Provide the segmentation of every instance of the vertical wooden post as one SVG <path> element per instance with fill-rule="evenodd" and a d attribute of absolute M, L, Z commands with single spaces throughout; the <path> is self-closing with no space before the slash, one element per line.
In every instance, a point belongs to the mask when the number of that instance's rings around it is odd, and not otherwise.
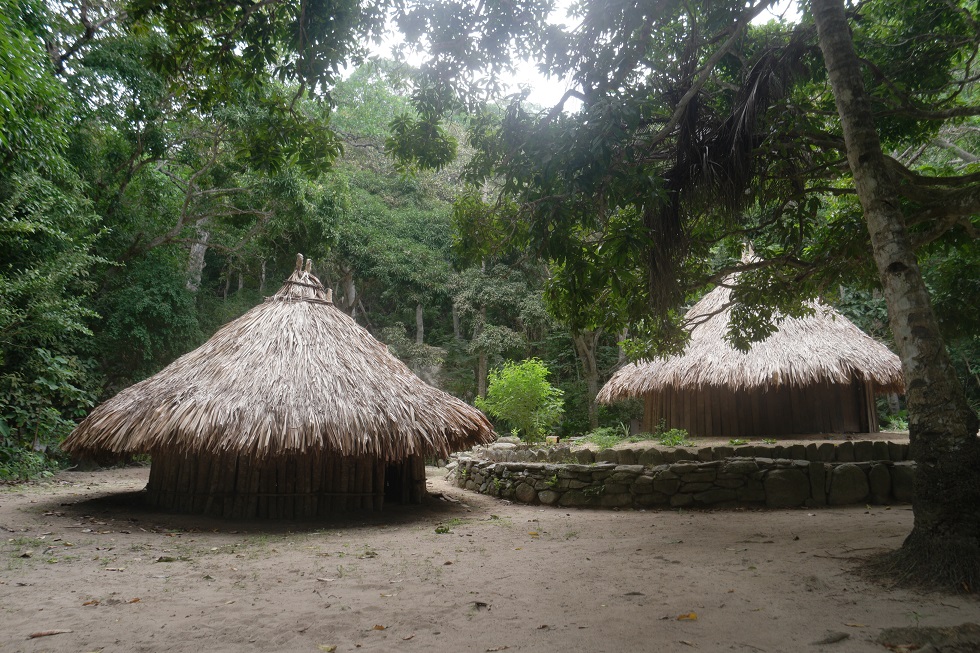
<path fill-rule="evenodd" d="M 384 497 L 385 476 L 386 462 L 379 458 L 375 462 L 374 487 L 374 499 L 373 503 L 374 509 L 379 511 L 383 509 Z"/>
<path fill-rule="evenodd" d="M 338 498 L 338 510 L 345 511 L 349 508 L 348 500 L 348 496 L 350 492 L 350 480 L 351 472 L 350 468 L 351 462 L 351 458 L 345 457 L 339 458 L 339 486 L 338 491 L 340 495 Z"/>

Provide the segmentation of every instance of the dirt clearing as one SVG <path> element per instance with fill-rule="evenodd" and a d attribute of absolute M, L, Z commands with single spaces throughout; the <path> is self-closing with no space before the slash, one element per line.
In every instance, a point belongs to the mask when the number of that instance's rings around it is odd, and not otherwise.
<path fill-rule="evenodd" d="M 975 598 L 894 590 L 871 584 L 853 573 L 863 556 L 899 545 L 913 523 L 910 506 L 777 510 L 699 511 L 615 511 L 554 509 L 506 503 L 450 487 L 434 471 L 429 490 L 446 496 L 423 507 L 388 507 L 381 513 L 313 523 L 231 522 L 149 511 L 138 500 L 149 470 L 130 468 L 87 473 L 65 472 L 45 482 L 3 489 L 0 499 L 0 651 L 231 651 L 420 651 L 450 652 L 519 651 L 887 651 L 875 640 L 885 628 L 947 627 L 980 620 L 980 603 Z"/>

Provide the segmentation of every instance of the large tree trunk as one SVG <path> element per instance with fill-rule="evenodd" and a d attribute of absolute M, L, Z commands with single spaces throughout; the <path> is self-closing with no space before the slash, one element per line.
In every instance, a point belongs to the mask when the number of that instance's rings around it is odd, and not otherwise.
<path fill-rule="evenodd" d="M 572 336 L 583 370 L 584 377 L 587 383 L 588 417 L 590 429 L 595 429 L 599 426 L 596 399 L 599 389 L 599 377 L 596 359 L 596 348 L 602 331 L 587 331 L 583 332 L 573 331 Z"/>
<path fill-rule="evenodd" d="M 872 249 L 888 308 L 890 325 L 904 368 L 912 454 L 917 463 L 913 529 L 900 550 L 889 556 L 888 562 L 902 579 L 946 585 L 968 590 L 980 588 L 980 442 L 977 437 L 978 419 L 968 403 L 952 367 L 918 265 L 895 189 L 888 173 L 841 0 L 811 0 L 818 35 L 839 112 L 855 186 L 871 236 Z"/>

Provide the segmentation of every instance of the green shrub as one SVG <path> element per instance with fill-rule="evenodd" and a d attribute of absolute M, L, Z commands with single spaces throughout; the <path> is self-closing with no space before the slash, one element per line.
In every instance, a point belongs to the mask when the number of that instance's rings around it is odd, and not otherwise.
<path fill-rule="evenodd" d="M 517 431 L 520 437 L 526 441 L 539 441 L 556 428 L 563 415 L 563 392 L 547 382 L 548 369 L 539 359 L 531 358 L 519 363 L 508 362 L 501 368 L 490 373 L 487 396 L 476 400 L 476 406 L 496 418 L 504 420 Z"/>

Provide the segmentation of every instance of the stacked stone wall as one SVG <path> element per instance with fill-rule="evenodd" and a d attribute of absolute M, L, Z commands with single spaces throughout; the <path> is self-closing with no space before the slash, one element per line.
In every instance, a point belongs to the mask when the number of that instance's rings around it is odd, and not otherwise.
<path fill-rule="evenodd" d="M 616 461 L 601 461 L 590 464 L 539 462 L 502 462 L 463 453 L 448 465 L 448 478 L 460 487 L 493 496 L 525 503 L 566 507 L 585 506 L 613 508 L 696 507 L 754 504 L 776 508 L 875 503 L 910 502 L 913 490 L 914 462 L 887 459 L 853 462 L 735 456 L 716 460 L 684 460 L 653 465 L 637 457 L 632 463 L 620 462 L 619 450 Z"/>
<path fill-rule="evenodd" d="M 567 445 L 539 446 L 522 443 L 515 438 L 506 438 L 491 445 L 474 447 L 468 456 L 498 462 L 537 462 L 589 464 L 603 462 L 630 464 L 656 465 L 685 461 L 717 461 L 735 457 L 781 459 L 815 462 L 840 463 L 883 461 L 900 462 L 908 460 L 909 443 L 867 440 L 784 445 L 773 444 L 703 447 L 667 447 L 659 446 L 611 449 L 592 451 L 588 449 L 573 450 Z"/>

